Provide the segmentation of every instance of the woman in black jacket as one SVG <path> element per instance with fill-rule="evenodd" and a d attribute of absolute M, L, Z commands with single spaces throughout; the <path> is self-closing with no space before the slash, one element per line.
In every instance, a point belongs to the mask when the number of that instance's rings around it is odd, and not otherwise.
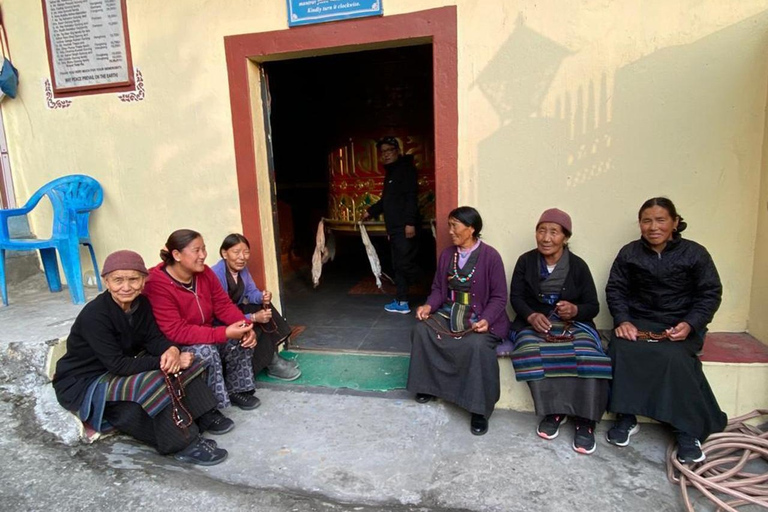
<path fill-rule="evenodd" d="M 569 250 L 567 244 L 572 232 L 571 217 L 559 209 L 549 209 L 542 214 L 536 227 L 537 248 L 520 256 L 514 270 L 511 285 L 510 302 L 517 315 L 511 327 L 514 346 L 511 356 L 518 381 L 526 381 L 529 385 L 537 414 L 544 417 L 537 429 L 537 434 L 542 438 L 550 440 L 558 436 L 560 425 L 566 422 L 569 415 L 573 417 L 576 428 L 572 448 L 578 453 L 592 454 L 596 447 L 594 433 L 595 423 L 600 420 L 605 410 L 608 397 L 608 381 L 611 377 L 610 359 L 604 353 L 593 320 L 600 310 L 594 282 L 587 264 Z"/>
<path fill-rule="evenodd" d="M 699 462 L 705 459 L 699 444 L 712 433 L 723 431 L 727 421 L 704 375 L 697 354 L 702 349 L 707 325 L 711 321 L 721 302 L 722 286 L 712 258 L 703 246 L 680 236 L 686 225 L 668 198 L 651 198 L 643 204 L 638 215 L 642 238 L 623 246 L 614 261 L 606 288 L 607 301 L 616 326 L 608 349 L 615 369 L 609 410 L 618 414 L 617 421 L 607 435 L 608 442 L 618 446 L 627 446 L 631 435 L 638 431 L 636 415 L 640 414 L 670 425 L 676 434 L 678 460 L 683 463 Z"/>
<path fill-rule="evenodd" d="M 98 432 L 107 432 L 115 429 L 153 446 L 162 454 L 172 454 L 179 461 L 209 466 L 222 462 L 227 456 L 227 451 L 217 447 L 215 442 L 201 437 L 198 432 L 206 429 L 212 433 L 223 433 L 227 430 L 215 422 L 216 401 L 204 380 L 198 377 L 206 369 L 189 353 L 182 353 L 159 331 L 149 302 L 141 293 L 148 272 L 141 257 L 135 252 L 124 250 L 109 254 L 102 268 L 107 290 L 84 307 L 73 324 L 67 343 L 67 352 L 58 362 L 52 384 L 59 402 Z"/>

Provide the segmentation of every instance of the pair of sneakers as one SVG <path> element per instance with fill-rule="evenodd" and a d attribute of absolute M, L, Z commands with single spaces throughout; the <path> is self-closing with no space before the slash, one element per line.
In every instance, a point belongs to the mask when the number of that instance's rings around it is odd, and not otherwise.
<path fill-rule="evenodd" d="M 179 461 L 203 466 L 211 466 L 216 465 L 222 462 L 227 458 L 228 454 L 227 450 L 218 447 L 216 441 L 198 436 L 184 449 L 174 454 L 174 458 Z"/>
<path fill-rule="evenodd" d="M 402 301 L 394 300 L 384 306 L 385 311 L 393 313 L 408 314 L 411 312 L 409 305 L 407 301 Z"/>
<path fill-rule="evenodd" d="M 629 445 L 631 436 L 639 431 L 639 426 L 635 415 L 629 414 L 618 414 L 617 419 L 613 427 L 606 433 L 606 439 L 610 443 L 620 447 L 625 447 Z M 683 464 L 688 464 L 701 462 L 705 460 L 707 456 L 702 452 L 700 441 L 696 438 L 682 431 L 675 431 L 677 447 L 677 453 L 676 457 L 679 462 Z"/>
<path fill-rule="evenodd" d="M 587 455 L 592 454 L 596 448 L 596 443 L 594 435 L 595 422 L 593 421 L 578 417 L 574 417 L 575 428 L 572 446 L 573 450 L 579 453 Z M 568 415 L 558 414 L 556 415 L 547 415 L 540 423 L 537 429 L 537 434 L 544 439 L 551 440 L 556 438 L 559 434 L 560 426 L 568 422 Z"/>

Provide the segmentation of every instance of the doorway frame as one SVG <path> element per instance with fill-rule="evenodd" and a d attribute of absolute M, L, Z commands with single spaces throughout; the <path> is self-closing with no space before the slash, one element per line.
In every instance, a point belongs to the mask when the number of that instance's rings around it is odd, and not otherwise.
<path fill-rule="evenodd" d="M 458 137 L 457 6 L 448 6 L 405 14 L 341 21 L 268 32 L 228 36 L 224 37 L 234 141 L 235 160 L 243 234 L 249 239 L 252 253 L 261 256 L 250 260 L 249 269 L 257 283 L 265 287 L 264 242 L 261 217 L 259 211 L 259 195 L 257 173 L 270 171 L 257 169 L 255 146 L 255 119 L 252 102 L 257 100 L 251 81 L 260 74 L 253 72 L 253 68 L 264 62 L 413 45 L 432 44 L 433 53 L 433 95 L 437 254 L 450 244 L 447 231 L 447 214 L 458 205 Z M 257 142 L 267 144 L 266 139 Z"/>

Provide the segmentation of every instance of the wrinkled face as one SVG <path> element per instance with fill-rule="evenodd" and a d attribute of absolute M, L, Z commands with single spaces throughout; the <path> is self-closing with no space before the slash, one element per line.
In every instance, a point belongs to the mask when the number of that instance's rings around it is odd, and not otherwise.
<path fill-rule="evenodd" d="M 181 251 L 175 250 L 173 252 L 173 256 L 179 266 L 191 273 L 198 273 L 204 271 L 204 263 L 207 256 L 206 247 L 202 238 L 203 237 L 197 237 Z"/>
<path fill-rule="evenodd" d="M 113 299 L 124 309 L 128 309 L 133 301 L 136 299 L 143 289 L 145 281 L 145 275 L 135 270 L 116 270 L 105 275 L 105 281 L 107 288 Z"/>
<path fill-rule="evenodd" d="M 467 248 L 471 247 L 475 242 L 474 235 L 475 229 L 462 223 L 462 222 L 452 217 L 448 218 L 449 232 L 452 243 L 457 246 Z"/>
<path fill-rule="evenodd" d="M 246 266 L 250 257 L 250 250 L 246 244 L 242 242 L 224 251 L 221 251 L 222 258 L 224 259 L 229 270 L 233 272 L 239 272 Z"/>
<path fill-rule="evenodd" d="M 379 150 L 380 160 L 384 165 L 389 164 L 394 162 L 398 159 L 399 155 L 399 151 L 397 147 L 393 145 L 387 144 L 382 144 Z"/>
<path fill-rule="evenodd" d="M 536 234 L 537 249 L 544 257 L 551 256 L 558 258 L 562 254 L 564 247 L 568 240 L 568 238 L 559 224 L 550 222 L 543 222 L 537 227 Z"/>
<path fill-rule="evenodd" d="M 645 209 L 641 213 L 639 222 L 642 236 L 654 249 L 663 249 L 668 241 L 671 240 L 674 232 L 677 228 L 679 220 L 672 218 L 668 210 L 660 206 L 656 205 Z"/>

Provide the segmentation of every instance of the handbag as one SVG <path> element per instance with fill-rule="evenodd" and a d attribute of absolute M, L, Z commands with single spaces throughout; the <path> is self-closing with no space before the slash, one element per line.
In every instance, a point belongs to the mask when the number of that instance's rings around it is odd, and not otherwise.
<path fill-rule="evenodd" d="M 0 101 L 6 96 L 15 98 L 18 90 L 19 76 L 18 70 L 14 67 L 10 60 L 10 51 L 7 39 L 7 35 L 4 27 L 1 12 L 0 14 L 0 49 L 2 50 L 3 64 L 0 70 Z"/>

